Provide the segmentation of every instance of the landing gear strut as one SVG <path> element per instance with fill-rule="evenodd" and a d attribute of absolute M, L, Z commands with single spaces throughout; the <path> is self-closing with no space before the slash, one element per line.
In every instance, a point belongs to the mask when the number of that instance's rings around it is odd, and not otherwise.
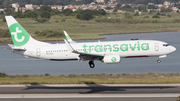
<path fill-rule="evenodd" d="M 90 68 L 94 68 L 95 66 L 94 61 L 89 61 L 89 64 Z"/>

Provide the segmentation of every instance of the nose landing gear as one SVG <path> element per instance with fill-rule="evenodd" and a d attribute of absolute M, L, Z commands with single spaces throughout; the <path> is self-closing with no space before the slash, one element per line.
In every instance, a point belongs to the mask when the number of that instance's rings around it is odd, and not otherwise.
<path fill-rule="evenodd" d="M 94 61 L 89 61 L 89 64 L 90 68 L 94 68 L 95 66 Z"/>
<path fill-rule="evenodd" d="M 157 61 L 159 64 L 161 62 L 160 57 L 159 57 Z"/>
<path fill-rule="evenodd" d="M 162 61 L 159 59 L 156 61 L 159 63 Z"/>

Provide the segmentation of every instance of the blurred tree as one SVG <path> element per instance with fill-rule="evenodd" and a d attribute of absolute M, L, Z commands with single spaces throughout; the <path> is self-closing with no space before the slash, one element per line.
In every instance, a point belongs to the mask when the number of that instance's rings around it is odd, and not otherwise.
<path fill-rule="evenodd" d="M 50 6 L 42 6 L 41 5 L 40 10 L 43 11 L 51 12 L 52 10 Z"/>
<path fill-rule="evenodd" d="M 148 9 L 157 9 L 157 7 L 153 5 L 148 5 Z"/>
<path fill-rule="evenodd" d="M 82 14 L 81 19 L 85 20 L 89 20 L 94 18 L 93 17 L 92 14 L 87 13 L 83 13 L 85 14 Z"/>
<path fill-rule="evenodd" d="M 70 9 L 66 9 L 61 12 L 64 14 L 66 15 L 64 16 L 68 16 L 72 13 L 74 12 Z"/>
<path fill-rule="evenodd" d="M 141 9 L 142 12 L 147 12 L 147 10 L 146 6 L 142 6 Z"/>
<path fill-rule="evenodd" d="M 46 11 L 45 11 L 41 13 L 41 17 L 44 18 L 50 18 L 50 13 Z"/>

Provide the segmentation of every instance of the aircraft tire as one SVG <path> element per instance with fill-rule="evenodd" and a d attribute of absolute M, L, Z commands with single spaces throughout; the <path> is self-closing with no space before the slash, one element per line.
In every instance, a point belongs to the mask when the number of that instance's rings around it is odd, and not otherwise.
<path fill-rule="evenodd" d="M 94 62 L 93 61 L 89 61 L 89 64 L 90 68 L 94 68 L 95 66 Z"/>
<path fill-rule="evenodd" d="M 157 60 L 158 63 L 162 62 L 160 61 L 162 60 Z"/>

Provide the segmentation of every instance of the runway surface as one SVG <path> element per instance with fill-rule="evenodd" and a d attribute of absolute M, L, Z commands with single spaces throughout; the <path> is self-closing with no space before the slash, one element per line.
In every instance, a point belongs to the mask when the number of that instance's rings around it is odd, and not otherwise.
<path fill-rule="evenodd" d="M 80 101 L 84 101 L 85 99 L 88 101 L 95 99 L 99 101 L 107 101 L 111 100 L 115 101 L 120 100 L 127 101 L 131 100 L 136 101 L 144 101 L 142 100 L 151 101 L 162 101 L 176 101 L 176 97 L 180 96 L 180 84 L 150 84 L 144 85 L 146 84 L 119 84 L 107 85 L 109 84 L 103 85 L 97 85 L 99 84 L 85 85 L 87 84 L 79 85 L 69 84 L 71 85 L 66 84 L 68 85 L 0 85 L 0 101 L 18 101 L 23 98 L 23 101 L 37 101 L 49 101 L 53 98 L 53 101 L 63 101 L 63 99 L 67 101 L 75 100 Z"/>

